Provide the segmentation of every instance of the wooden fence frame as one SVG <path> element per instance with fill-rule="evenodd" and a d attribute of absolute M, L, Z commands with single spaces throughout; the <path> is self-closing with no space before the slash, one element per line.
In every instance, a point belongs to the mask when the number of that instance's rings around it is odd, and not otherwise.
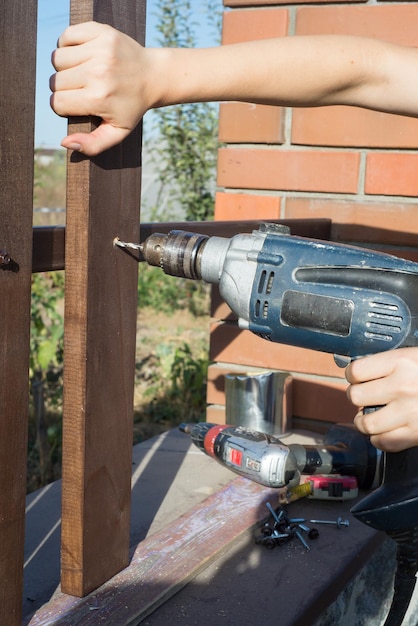
<path fill-rule="evenodd" d="M 139 127 L 123 144 L 92 160 L 69 155 L 67 188 L 66 285 L 66 361 L 64 403 L 64 440 L 62 532 L 62 589 L 68 593 L 82 596 L 121 569 L 128 562 L 135 338 L 137 265 L 113 247 L 114 236 L 137 238 L 139 229 L 141 132 Z M 21 623 L 27 443 L 29 337 L 32 243 L 35 73 L 37 0 L 5 0 L 2 4 L 0 27 L 2 118 L 0 144 L 1 233 L 0 242 L 0 315 L 4 337 L 1 354 L 0 398 L 0 626 L 14 626 Z M 143 43 L 145 35 L 145 0 L 95 2 L 91 0 L 71 0 L 70 23 L 92 20 L 109 23 Z M 95 120 L 70 120 L 70 129 L 89 131 Z"/>
<path fill-rule="evenodd" d="M 65 307 L 65 345 L 63 446 L 65 453 L 63 464 L 61 585 L 63 592 L 82 597 L 128 564 L 129 551 L 130 495 L 137 298 L 136 294 L 137 268 L 127 257 L 119 254 L 113 243 L 115 236 L 138 238 L 141 176 L 141 134 L 139 126 L 123 143 L 93 159 L 88 159 L 75 153 L 69 154 L 67 173 L 66 268 Z M 145 37 L 145 0 L 97 2 L 90 0 L 72 0 L 70 22 L 74 23 L 92 20 L 111 24 L 143 44 Z M 92 130 L 93 121 L 70 120 L 69 132 Z"/>
<path fill-rule="evenodd" d="M 32 250 L 33 160 L 36 30 L 37 8 L 36 0 L 9 0 L 2 3 L 0 19 L 0 51 L 1 65 L 0 92 L 2 96 L 0 111 L 0 190 L 1 195 L 0 212 L 1 227 L 0 238 L 0 318 L 3 337 L 0 355 L 0 606 L 0 626 L 13 626 L 21 621 L 22 586 L 23 582 L 23 551 L 26 485 L 29 346 L 30 295 Z"/>
<path fill-rule="evenodd" d="M 1 94 L 6 94 L 1 106 L 0 147 L 1 230 L 0 239 L 0 317 L 4 336 L 0 360 L 0 626 L 17 626 L 21 624 L 26 486 L 29 344 L 31 275 L 33 271 L 66 270 L 62 535 L 62 592 L 83 597 L 128 564 L 129 546 L 130 496 L 137 298 L 137 264 L 131 256 L 113 245 L 114 237 L 138 241 L 139 229 L 141 132 L 140 127 L 121 145 L 92 160 L 70 153 L 68 160 L 66 227 L 32 228 L 33 200 L 35 60 L 37 0 L 5 0 L 0 21 Z M 111 24 L 143 43 L 145 33 L 145 0 L 95 2 L 91 0 L 71 0 L 71 23 L 93 19 Z M 259 221 L 141 225 L 141 241 L 156 229 L 165 232 L 174 227 L 227 236 L 256 229 Z M 285 220 L 297 234 L 326 238 L 329 233 L 329 220 Z M 90 131 L 94 120 L 70 120 L 70 130 Z"/>

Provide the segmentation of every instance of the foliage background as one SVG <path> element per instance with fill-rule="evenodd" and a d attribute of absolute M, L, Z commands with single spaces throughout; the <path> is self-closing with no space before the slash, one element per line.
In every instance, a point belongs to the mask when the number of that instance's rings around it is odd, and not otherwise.
<path fill-rule="evenodd" d="M 134 420 L 134 444 L 185 421 L 197 421 L 205 418 L 208 357 L 209 288 L 199 283 L 166 276 L 160 269 L 141 264 L 139 269 L 138 298 L 139 305 Z M 148 142 L 152 143 L 152 155 L 157 171 L 157 202 L 150 208 L 154 222 L 178 218 L 178 210 L 188 220 L 210 220 L 213 215 L 217 142 L 217 108 L 212 104 L 202 103 L 165 108 L 155 111 Z M 32 283 L 29 440 L 28 447 L 28 492 L 60 477 L 61 465 L 63 344 L 63 321 L 65 272 L 50 272 L 33 276 Z M 192 19 L 191 3 L 187 0 L 159 0 L 157 4 L 160 46 L 195 46 L 197 26 Z M 65 151 L 58 151 L 45 160 L 40 153 L 35 154 L 34 208 L 65 206 Z M 205 0 L 202 4 L 212 27 L 220 33 L 220 13 L 219 0 Z M 52 221 L 36 214 L 35 225 L 50 225 Z M 170 198 L 163 207 L 158 200 L 164 196 Z"/>
<path fill-rule="evenodd" d="M 149 138 L 145 137 L 146 146 L 158 175 L 158 191 L 155 205 L 147 208 L 150 212 L 152 221 L 167 221 L 178 218 L 179 209 L 187 222 L 213 219 L 214 207 L 215 177 L 218 142 L 218 109 L 215 104 L 205 103 L 184 104 L 158 109 L 152 112 L 149 133 Z M 195 47 L 197 38 L 196 33 L 198 26 L 194 20 L 191 2 L 187 0 L 158 0 L 157 5 L 158 17 L 157 30 L 159 35 L 158 44 L 163 47 Z M 221 23 L 221 13 L 218 0 L 206 0 L 201 3 L 207 21 L 214 33 L 213 39 L 215 43 L 220 41 Z"/>

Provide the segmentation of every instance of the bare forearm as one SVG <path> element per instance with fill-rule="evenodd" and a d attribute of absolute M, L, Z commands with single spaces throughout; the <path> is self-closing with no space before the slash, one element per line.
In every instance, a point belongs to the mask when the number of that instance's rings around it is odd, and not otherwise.
<path fill-rule="evenodd" d="M 92 155 L 120 141 L 132 130 L 148 109 L 187 102 L 233 100 L 287 106 L 318 106 L 334 104 L 346 104 L 418 117 L 418 50 L 363 38 L 332 36 L 286 37 L 204 49 L 146 49 L 128 37 L 103 24 L 87 23 L 68 28 L 60 39 L 52 60 L 58 72 L 51 78 L 52 106 L 59 115 L 94 115 L 103 119 L 102 125 L 89 136 L 72 136 L 64 140 L 63 145 Z"/>
<path fill-rule="evenodd" d="M 368 38 L 330 36 L 291 37 L 243 43 L 203 50 L 171 49 L 149 50 L 150 54 L 154 55 L 153 64 L 161 73 L 161 80 L 157 84 L 157 96 L 152 106 L 157 106 L 194 101 L 216 101 L 233 100 L 287 106 L 319 106 L 333 104 L 345 104 L 409 115 L 418 116 L 418 94 L 417 81 L 412 79 L 418 71 L 418 53 L 416 49 L 397 46 Z"/>
<path fill-rule="evenodd" d="M 313 106 L 339 103 L 360 104 L 361 92 L 377 88 L 384 83 L 384 73 L 379 69 L 382 65 L 382 43 L 371 40 L 349 37 L 319 36 L 315 37 L 296 37 L 258 41 L 200 50 L 180 49 L 156 49 L 147 51 L 154 56 L 153 66 L 157 68 L 157 77 L 161 76 L 160 80 L 155 82 L 157 95 L 154 106 L 158 106 L 195 101 L 217 101 L 232 100 L 279 105 Z M 380 57 L 380 63 L 374 63 Z"/>

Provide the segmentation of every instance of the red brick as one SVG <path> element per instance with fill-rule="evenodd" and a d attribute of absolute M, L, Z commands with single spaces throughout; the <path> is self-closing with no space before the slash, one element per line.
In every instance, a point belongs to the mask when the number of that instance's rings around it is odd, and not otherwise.
<path fill-rule="evenodd" d="M 259 143 L 276 144 L 283 143 L 284 139 L 284 111 L 280 107 L 233 102 L 228 102 L 220 105 L 219 118 L 219 141 L 227 143 Z"/>
<path fill-rule="evenodd" d="M 347 383 L 343 382 L 340 383 L 323 379 L 308 380 L 295 377 L 292 383 L 293 393 L 292 397 L 293 409 L 293 415 L 299 417 L 341 423 L 351 423 L 356 415 L 357 411 L 348 399 L 346 395 L 346 391 Z"/>
<path fill-rule="evenodd" d="M 288 0 L 224 0 L 224 6 L 233 8 L 234 7 L 239 7 L 265 5 L 265 6 L 270 5 L 289 4 Z M 292 4 L 304 3 L 303 4 L 315 3 L 319 0 L 293 0 Z M 347 0 L 321 0 L 325 3 L 329 3 L 344 2 Z M 368 0 L 349 0 L 352 2 L 365 2 Z"/>
<path fill-rule="evenodd" d="M 208 367 L 207 386 L 207 402 L 210 404 L 225 404 L 225 376 L 233 372 L 243 371 L 242 369 L 226 364 L 213 364 Z M 249 367 L 246 371 L 250 371 Z"/>
<path fill-rule="evenodd" d="M 211 316 L 214 320 L 221 320 L 234 321 L 237 319 L 236 315 L 232 313 L 231 309 L 225 303 L 222 299 L 217 288 L 215 291 L 212 287 L 211 308 L 210 312 Z"/>
<path fill-rule="evenodd" d="M 417 39 L 416 30 L 416 25 L 418 18 L 418 4 L 394 4 L 393 5 L 367 6 L 339 6 L 305 7 L 297 9 L 296 24 L 296 34 L 348 34 L 382 39 L 407 45 L 416 46 Z"/>
<path fill-rule="evenodd" d="M 416 246 L 418 231 L 418 204 L 394 202 L 360 202 L 349 200 L 337 200 L 310 198 L 293 198 L 286 199 L 285 212 L 285 217 L 289 219 L 328 218 L 332 219 L 331 240 L 367 242 L 386 244 L 411 245 Z"/>
<path fill-rule="evenodd" d="M 352 152 L 293 150 L 256 149 L 224 148 L 219 150 L 218 163 L 218 186 L 232 188 L 322 192 L 353 193 L 357 191 L 360 155 Z"/>
<path fill-rule="evenodd" d="M 418 120 L 411 118 L 370 111 L 354 107 L 336 106 L 321 108 L 297 109 L 293 110 L 291 140 L 293 144 L 332 146 L 388 148 L 415 148 L 418 144 Z"/>
<path fill-rule="evenodd" d="M 282 8 L 274 9 L 261 9 L 227 12 L 223 14 L 222 44 L 230 44 L 245 41 L 272 38 L 286 35 L 288 30 L 288 10 Z"/>
<path fill-rule="evenodd" d="M 221 424 L 225 424 L 225 410 L 224 406 L 217 406 L 209 405 L 206 409 L 206 421 L 210 423 Z"/>
<path fill-rule="evenodd" d="M 255 194 L 233 193 L 227 193 L 217 192 L 215 199 L 215 220 L 231 220 L 276 219 L 280 218 L 280 214 L 281 198 L 277 196 L 270 196 Z"/>
<path fill-rule="evenodd" d="M 411 196 L 418 196 L 418 154 L 404 153 L 370 153 L 367 157 L 365 192 L 369 194 Z"/>
<path fill-rule="evenodd" d="M 344 378 L 344 370 L 336 366 L 332 355 L 305 349 L 274 343 L 267 342 L 249 331 L 241 331 L 237 327 L 223 323 L 212 322 L 211 326 L 210 347 L 210 359 L 214 361 L 249 366 L 276 369 L 293 372 L 339 377 Z"/>

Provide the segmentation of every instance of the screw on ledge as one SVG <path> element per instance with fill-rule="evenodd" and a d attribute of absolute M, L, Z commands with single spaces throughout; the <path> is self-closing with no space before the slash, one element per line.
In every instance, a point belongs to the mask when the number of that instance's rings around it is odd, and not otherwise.
<path fill-rule="evenodd" d="M 284 509 L 281 509 L 278 514 L 276 512 L 272 506 L 268 501 L 266 504 L 266 505 L 274 519 L 277 524 L 279 524 L 281 521 L 284 515 Z"/>
<path fill-rule="evenodd" d="M 326 520 L 319 520 L 313 519 L 309 520 L 309 522 L 314 523 L 324 524 L 337 525 L 338 528 L 344 527 L 348 527 L 349 525 L 349 520 L 343 520 L 340 516 L 336 521 Z"/>
<path fill-rule="evenodd" d="M 295 534 L 296 536 L 305 548 L 305 549 L 309 551 L 310 549 L 309 545 L 308 544 L 305 540 L 300 532 L 301 531 L 295 530 Z"/>

